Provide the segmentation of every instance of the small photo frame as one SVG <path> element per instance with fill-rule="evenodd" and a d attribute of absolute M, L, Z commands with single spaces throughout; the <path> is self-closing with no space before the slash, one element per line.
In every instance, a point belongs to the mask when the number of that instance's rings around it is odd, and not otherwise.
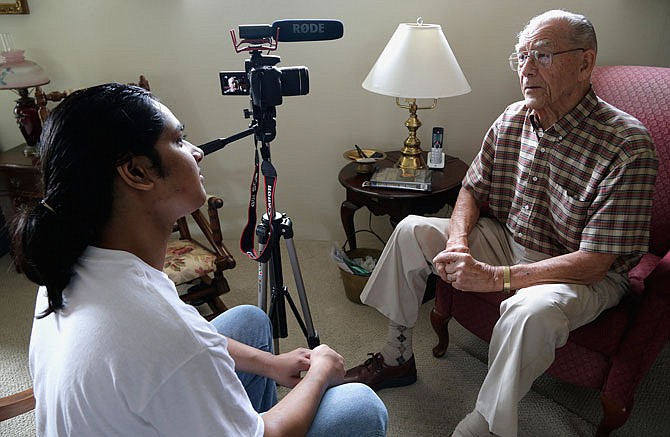
<path fill-rule="evenodd" d="M 3 2 L 0 0 L 0 14 L 5 15 L 17 14 L 15 15 L 23 14 L 29 14 L 28 4 L 27 0 L 17 0 L 13 3 Z"/>

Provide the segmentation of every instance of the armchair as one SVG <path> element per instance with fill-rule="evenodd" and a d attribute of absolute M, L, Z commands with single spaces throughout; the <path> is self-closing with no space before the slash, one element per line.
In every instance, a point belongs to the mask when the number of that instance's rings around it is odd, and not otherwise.
<path fill-rule="evenodd" d="M 619 305 L 604 312 L 594 321 L 571 332 L 566 345 L 556 350 L 556 359 L 547 371 L 550 375 L 579 386 L 600 390 L 603 416 L 595 436 L 606 436 L 626 422 L 633 407 L 635 390 L 670 337 L 670 259 L 670 68 L 634 66 L 600 66 L 595 68 L 592 77 L 592 85 L 599 97 L 638 118 L 650 130 L 659 158 L 659 170 L 653 199 L 650 250 L 628 274 L 631 290 Z M 499 316 L 499 304 L 508 296 L 503 293 L 466 293 L 456 290 L 438 278 L 436 286 L 436 299 L 431 315 L 431 322 L 439 341 L 432 351 L 435 357 L 443 357 L 449 344 L 448 321 L 453 317 L 464 327 L 485 341 L 490 341 L 493 327 Z"/>
<path fill-rule="evenodd" d="M 211 312 L 204 317 L 210 320 L 228 309 L 219 296 L 231 290 L 223 271 L 234 268 L 236 264 L 234 259 L 223 243 L 218 211 L 223 205 L 223 200 L 217 197 L 210 196 L 207 201 L 207 219 L 199 208 L 190 215 L 207 242 L 203 244 L 193 237 L 189 228 L 189 221 L 186 216 L 178 219 L 174 229 L 174 238 L 169 241 L 164 267 L 164 271 L 175 284 L 183 301 L 194 306 L 207 305 Z"/>

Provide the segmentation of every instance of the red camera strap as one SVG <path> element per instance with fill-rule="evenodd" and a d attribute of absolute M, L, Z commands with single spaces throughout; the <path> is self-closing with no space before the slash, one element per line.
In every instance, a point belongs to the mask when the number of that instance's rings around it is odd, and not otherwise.
<path fill-rule="evenodd" d="M 274 197 L 277 175 L 276 170 L 269 159 L 263 159 L 262 164 L 260 161 L 257 143 L 255 143 L 256 147 L 255 152 L 255 167 L 250 189 L 250 198 L 248 212 L 248 220 L 241 236 L 240 245 L 241 250 L 251 259 L 260 262 L 267 262 L 271 253 L 270 249 L 272 238 L 272 223 L 275 213 Z M 263 173 L 265 184 L 265 194 L 266 212 L 268 219 L 268 232 L 266 242 L 259 255 L 254 246 L 256 225 L 257 223 L 257 195 L 259 183 L 259 172 Z"/>

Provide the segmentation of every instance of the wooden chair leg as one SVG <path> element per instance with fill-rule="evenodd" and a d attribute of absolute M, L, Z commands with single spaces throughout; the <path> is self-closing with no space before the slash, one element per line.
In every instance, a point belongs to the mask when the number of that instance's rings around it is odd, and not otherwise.
<path fill-rule="evenodd" d="M 451 317 L 446 317 L 434 308 L 433 308 L 430 315 L 431 324 L 438 338 L 438 343 L 432 350 L 434 357 L 440 358 L 446 353 L 449 343 L 448 323 Z"/>
<path fill-rule="evenodd" d="M 187 289 L 187 293 L 181 296 L 182 300 L 192 305 L 197 306 L 212 300 L 212 296 L 217 290 L 212 286 L 203 282 L 200 282 L 192 286 Z"/>
<path fill-rule="evenodd" d="M 220 314 L 228 310 L 228 308 L 225 304 L 220 297 L 215 297 L 213 298 L 207 302 L 209 306 L 213 313 L 211 318 L 213 319 L 214 318 Z"/>
<path fill-rule="evenodd" d="M 228 310 L 227 306 L 219 296 L 221 294 L 220 287 L 218 287 L 213 283 L 206 283 L 202 281 L 189 287 L 186 293 L 181 295 L 180 298 L 186 303 L 196 307 L 205 304 L 208 306 L 212 313 L 208 315 L 204 316 L 206 320 L 210 321 L 220 314 Z M 227 281 L 225 285 L 227 289 Z"/>
<path fill-rule="evenodd" d="M 630 414 L 630 408 L 627 408 L 619 403 L 611 400 L 601 394 L 601 403 L 603 411 L 603 418 L 599 425 L 596 433 L 596 437 L 607 437 L 616 429 L 624 425 Z"/>

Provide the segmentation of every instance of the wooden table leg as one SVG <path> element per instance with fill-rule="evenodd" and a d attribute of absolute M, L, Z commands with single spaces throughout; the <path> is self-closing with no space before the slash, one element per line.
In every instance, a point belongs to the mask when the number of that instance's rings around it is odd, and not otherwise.
<path fill-rule="evenodd" d="M 354 214 L 361 207 L 356 205 L 349 201 L 346 200 L 342 202 L 340 211 L 342 224 L 344 229 L 350 251 L 357 248 L 354 221 Z"/>

